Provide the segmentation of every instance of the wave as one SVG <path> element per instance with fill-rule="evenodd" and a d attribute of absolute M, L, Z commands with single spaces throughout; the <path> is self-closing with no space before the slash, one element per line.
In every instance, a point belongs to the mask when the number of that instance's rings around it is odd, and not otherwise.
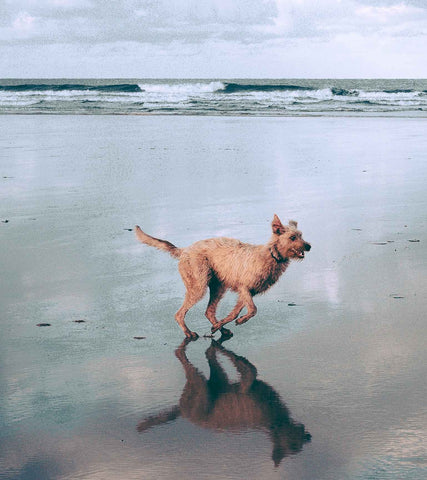
<path fill-rule="evenodd" d="M 97 108 L 100 113 L 108 113 L 163 112 L 175 114 L 195 113 L 200 114 L 228 114 L 242 112 L 255 115 L 264 115 L 272 112 L 285 115 L 291 112 L 336 112 L 345 111 L 412 112 L 416 110 L 427 111 L 427 81 L 400 82 L 319 80 L 266 80 L 168 79 L 148 80 L 101 79 L 63 80 L 43 80 L 0 80 L 0 113 L 27 112 L 47 113 L 56 112 L 90 112 L 92 108 Z"/>
<path fill-rule="evenodd" d="M 392 89 L 390 90 L 384 90 L 385 93 L 395 94 L 402 93 L 412 93 L 416 91 L 412 89 Z"/>
<path fill-rule="evenodd" d="M 162 95 L 183 95 L 226 94 L 274 92 L 278 92 L 292 97 L 299 96 L 355 97 L 375 97 L 380 96 L 393 98 L 400 97 L 414 97 L 426 95 L 427 90 L 419 90 L 399 88 L 395 89 L 382 89 L 374 90 L 350 89 L 334 86 L 325 86 L 321 88 L 291 84 L 257 83 L 244 83 L 216 81 L 200 82 L 188 81 L 178 82 L 156 82 L 138 83 L 104 84 L 62 83 L 26 83 L 11 85 L 0 85 L 0 92 L 14 94 L 30 95 L 35 94 L 46 94 L 70 95 L 74 93 L 83 94 L 87 92 L 102 94 L 139 93 Z"/>
<path fill-rule="evenodd" d="M 20 84 L 18 85 L 0 85 L 0 91 L 13 92 L 44 92 L 51 91 L 55 92 L 62 91 L 85 91 L 108 92 L 118 92 L 116 93 L 125 92 L 123 93 L 142 92 L 141 88 L 137 84 L 95 85 L 73 84 Z"/>
<path fill-rule="evenodd" d="M 333 87 L 330 89 L 332 94 L 338 96 L 357 96 L 359 95 L 359 91 L 357 90 L 349 90 L 341 88 Z"/>
<path fill-rule="evenodd" d="M 140 91 L 148 93 L 167 94 L 193 94 L 212 93 L 222 91 L 225 87 L 224 83 L 217 81 L 206 83 L 199 82 L 195 83 L 149 83 L 139 84 Z"/>
<path fill-rule="evenodd" d="M 223 88 L 220 90 L 224 93 L 250 92 L 260 92 L 283 91 L 290 91 L 305 90 L 310 91 L 314 88 L 304 86 L 288 85 L 261 84 L 247 84 L 229 83 L 225 83 Z"/>

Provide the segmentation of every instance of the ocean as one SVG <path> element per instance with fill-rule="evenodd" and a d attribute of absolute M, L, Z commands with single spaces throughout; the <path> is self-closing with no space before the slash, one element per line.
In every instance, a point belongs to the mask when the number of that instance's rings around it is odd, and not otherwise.
<path fill-rule="evenodd" d="M 254 80 L 250 79 L 192 79 L 42 79 L 2 79 L 0 83 L 0 114 L 123 114 L 222 115 L 275 116 L 316 115 L 326 116 L 343 115 L 361 115 L 427 117 L 427 79 L 324 79 L 320 80 L 308 79 Z"/>

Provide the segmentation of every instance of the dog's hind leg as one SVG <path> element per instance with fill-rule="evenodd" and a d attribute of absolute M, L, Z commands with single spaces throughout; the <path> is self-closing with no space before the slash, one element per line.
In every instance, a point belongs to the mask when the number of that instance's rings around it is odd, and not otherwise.
<path fill-rule="evenodd" d="M 182 329 L 186 337 L 194 339 L 198 338 L 197 332 L 192 332 L 186 325 L 184 320 L 186 314 L 190 308 L 203 298 L 207 288 L 209 275 L 209 272 L 203 262 L 192 262 L 187 259 L 182 258 L 179 265 L 179 271 L 180 273 L 186 288 L 185 298 L 183 304 L 176 314 L 175 319 Z"/>
<path fill-rule="evenodd" d="M 205 314 L 206 318 L 214 325 L 218 323 L 216 317 L 216 310 L 219 302 L 225 294 L 226 288 L 214 277 L 212 277 L 209 283 L 210 297 L 208 305 Z"/>
<path fill-rule="evenodd" d="M 187 292 L 182 306 L 175 315 L 175 319 L 179 325 L 182 329 L 184 333 L 187 338 L 196 339 L 198 338 L 198 334 L 190 330 L 185 323 L 185 316 L 189 309 L 199 301 L 201 297 L 195 297 Z"/>

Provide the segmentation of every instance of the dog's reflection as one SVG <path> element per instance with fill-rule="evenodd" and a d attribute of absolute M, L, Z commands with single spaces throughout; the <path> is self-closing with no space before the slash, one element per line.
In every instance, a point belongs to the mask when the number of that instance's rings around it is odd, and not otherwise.
<path fill-rule="evenodd" d="M 258 429 L 267 432 L 273 444 L 272 458 L 276 467 L 284 457 L 297 453 L 303 448 L 304 443 L 310 441 L 311 436 L 305 429 L 304 425 L 293 421 L 287 408 L 280 398 L 278 393 L 268 384 L 256 378 L 257 370 L 247 359 L 224 348 L 221 343 L 213 340 L 211 346 L 205 351 L 211 373 L 208 380 L 186 357 L 186 350 L 189 340 L 186 339 L 175 352 L 185 371 L 186 383 L 178 405 L 140 422 L 137 431 L 142 432 L 152 427 L 172 421 L 181 416 L 201 427 L 217 430 L 229 430 Z M 219 353 L 229 359 L 240 375 L 240 382 L 231 383 L 218 358 Z"/>

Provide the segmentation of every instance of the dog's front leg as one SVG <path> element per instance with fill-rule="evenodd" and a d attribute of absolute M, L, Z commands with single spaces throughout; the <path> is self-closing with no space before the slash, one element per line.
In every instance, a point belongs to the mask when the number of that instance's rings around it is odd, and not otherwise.
<path fill-rule="evenodd" d="M 218 330 L 223 328 L 223 326 L 232 321 L 235 320 L 240 313 L 244 306 L 244 302 L 239 296 L 239 298 L 235 306 L 231 312 L 224 319 L 219 322 L 218 322 L 212 326 L 211 332 L 214 333 Z"/>
<path fill-rule="evenodd" d="M 257 311 L 257 308 L 254 303 L 253 300 L 252 296 L 249 290 L 243 289 L 240 291 L 240 295 L 239 297 L 242 302 L 243 302 L 247 309 L 247 313 L 241 317 L 236 319 L 236 325 L 240 325 L 246 322 L 251 318 L 256 315 Z"/>

